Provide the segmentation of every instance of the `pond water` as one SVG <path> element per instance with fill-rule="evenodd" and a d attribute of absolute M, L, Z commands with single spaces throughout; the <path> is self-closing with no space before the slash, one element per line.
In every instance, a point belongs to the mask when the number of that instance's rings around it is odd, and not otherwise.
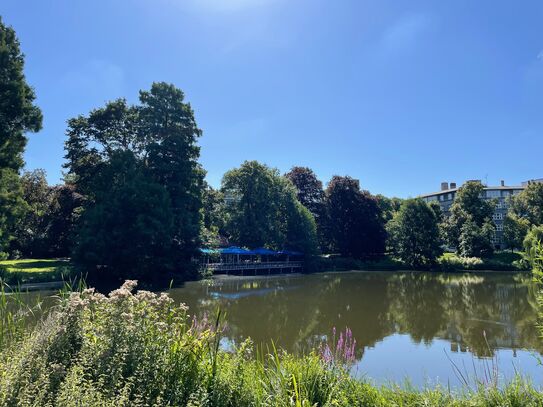
<path fill-rule="evenodd" d="M 543 346 L 536 329 L 537 313 L 535 294 L 536 290 L 529 276 L 503 273 L 457 274 L 362 272 L 332 272 L 309 275 L 291 275 L 264 277 L 223 277 L 209 281 L 191 282 L 169 291 L 176 301 L 187 303 L 191 315 L 214 314 L 219 307 L 226 315 L 225 347 L 232 347 L 249 337 L 257 344 L 270 345 L 272 340 L 280 347 L 299 354 L 316 347 L 336 330 L 351 329 L 356 340 L 356 361 L 352 369 L 352 375 L 368 378 L 377 383 L 403 383 L 407 378 L 415 386 L 440 383 L 445 386 L 460 386 L 464 377 L 485 381 L 496 370 L 501 380 L 510 380 L 517 371 L 539 385 L 543 379 L 543 368 L 538 362 Z"/>

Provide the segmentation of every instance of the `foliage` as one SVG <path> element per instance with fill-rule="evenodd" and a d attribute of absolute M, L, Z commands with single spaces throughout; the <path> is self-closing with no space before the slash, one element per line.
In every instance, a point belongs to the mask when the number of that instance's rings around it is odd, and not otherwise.
<path fill-rule="evenodd" d="M 451 253 L 446 253 L 438 258 L 438 263 L 442 270 L 446 271 L 467 270 L 472 270 L 480 268 L 484 263 L 482 259 L 477 257 L 461 257 Z"/>
<path fill-rule="evenodd" d="M 82 214 L 77 246 L 73 254 L 75 263 L 92 274 L 98 264 L 100 274 L 107 273 L 102 278 L 119 279 L 128 274 L 151 281 L 167 280 L 171 278 L 168 273 L 175 269 L 174 259 L 171 253 L 175 239 L 171 203 L 165 189 L 145 176 L 133 159 L 131 155 L 125 153 L 112 158 L 112 183 L 108 193 Z"/>
<path fill-rule="evenodd" d="M 225 235 L 225 209 L 224 196 L 222 192 L 213 188 L 209 184 L 205 183 L 202 197 L 203 211 L 203 226 L 200 239 L 205 247 L 219 247 L 221 240 L 221 235 Z"/>
<path fill-rule="evenodd" d="M 12 346 L 2 349 L 0 368 L 0 404 L 7 406 L 23 405 L 92 406 L 204 405 L 209 406 L 407 406 L 538 406 L 543 402 L 543 395 L 526 382 L 518 379 L 500 389 L 492 385 L 457 393 L 437 387 L 420 390 L 401 386 L 379 387 L 349 376 L 348 365 L 344 365 L 341 358 L 334 358 L 334 364 L 317 351 L 299 358 L 274 348 L 254 352 L 250 341 L 244 342 L 232 352 L 224 352 L 219 346 L 223 325 L 219 314 L 215 321 L 189 319 L 185 305 L 175 305 L 167 295 L 140 291 L 133 294 L 134 282 L 129 281 L 106 297 L 90 289 L 69 295 L 35 331 L 22 337 Z M 349 357 L 354 339 L 347 333 L 340 347 L 338 343 L 332 348 Z"/>
<path fill-rule="evenodd" d="M 298 201 L 310 211 L 317 221 L 323 214 L 324 196 L 324 192 L 322 183 L 311 169 L 307 167 L 298 167 L 294 166 L 285 176 L 294 186 L 296 190 Z"/>
<path fill-rule="evenodd" d="M 359 181 L 349 177 L 334 176 L 326 189 L 327 228 L 333 247 L 343 255 L 358 258 L 377 255 L 384 253 L 386 236 L 382 214 L 376 199 L 367 191 L 360 190 Z"/>
<path fill-rule="evenodd" d="M 479 181 L 469 181 L 458 190 L 457 195 L 451 207 L 449 216 L 444 220 L 442 225 L 446 241 L 451 247 L 455 248 L 458 254 L 465 257 L 476 257 L 487 256 L 493 251 L 492 238 L 495 232 L 495 227 L 492 221 L 492 216 L 496 202 L 485 200 L 482 196 L 484 192 L 484 187 Z"/>
<path fill-rule="evenodd" d="M 22 187 L 24 203 L 26 203 L 25 208 L 24 215 L 20 217 L 14 228 L 14 240 L 11 245 L 10 251 L 17 251 L 26 257 L 42 257 L 47 251 L 47 232 L 48 212 L 52 204 L 52 194 L 47 182 L 44 170 L 35 170 L 30 172 L 26 172 L 22 175 L 20 180 Z"/>
<path fill-rule="evenodd" d="M 533 268 L 536 266 L 536 262 L 538 258 L 539 253 L 538 251 L 540 247 L 539 243 L 543 241 L 543 225 L 539 226 L 534 226 L 530 229 L 525 238 L 523 242 L 524 252 L 524 256 L 526 260 Z"/>
<path fill-rule="evenodd" d="M 329 245 L 326 234 L 326 212 L 325 208 L 323 184 L 317 177 L 313 170 L 307 167 L 294 166 L 285 176 L 295 187 L 298 201 L 306 208 L 307 208 L 315 220 L 319 243 L 322 250 L 326 249 Z"/>
<path fill-rule="evenodd" d="M 532 225 L 539 225 L 543 224 L 543 183 L 535 182 L 530 182 L 524 190 L 519 194 L 513 197 L 510 201 L 510 211 L 518 217 L 525 219 Z"/>
<path fill-rule="evenodd" d="M 495 252 L 489 257 L 484 258 L 474 257 L 462 257 L 452 253 L 445 253 L 439 257 L 437 263 L 438 269 L 445 272 L 450 271 L 475 270 L 487 271 L 491 270 L 496 271 L 526 271 L 528 268 L 522 258 L 521 253 L 511 252 Z"/>
<path fill-rule="evenodd" d="M 397 198 L 395 197 L 389 198 L 383 195 L 380 194 L 376 195 L 377 202 L 382 213 L 384 218 L 385 222 L 389 222 L 393 218 L 394 214 L 400 210 L 401 205 L 403 201 L 401 198 Z"/>
<path fill-rule="evenodd" d="M 74 228 L 78 217 L 78 213 L 83 201 L 82 196 L 76 193 L 73 186 L 68 184 L 51 187 L 47 183 L 45 171 L 40 169 L 32 171 L 24 172 L 21 179 L 25 209 L 23 214 L 14 226 L 14 239 L 10 244 L 11 257 L 28 257 L 32 258 L 45 257 L 69 257 Z"/>
<path fill-rule="evenodd" d="M 403 202 L 398 212 L 395 213 L 392 219 L 387 225 L 387 230 L 389 238 L 389 245 L 391 249 L 403 262 L 411 267 L 425 267 L 433 265 L 441 252 L 438 219 L 435 212 L 430 206 L 420 199 L 411 199 Z"/>
<path fill-rule="evenodd" d="M 23 167 L 23 154 L 27 139 L 24 132 L 36 132 L 41 129 L 42 121 L 42 115 L 40 109 L 34 104 L 35 94 L 32 88 L 27 84 L 24 74 L 24 56 L 21 51 L 19 42 L 13 29 L 4 25 L 0 17 L 0 258 L 11 237 L 11 229 L 18 218 L 22 213 L 23 202 L 21 198 L 21 190 L 18 184 L 18 171 Z"/>
<path fill-rule="evenodd" d="M 255 161 L 246 161 L 239 168 L 228 171 L 224 176 L 222 182 L 222 192 L 229 202 L 225 205 L 226 221 L 225 230 L 231 239 L 238 244 L 252 248 L 261 247 L 268 247 L 276 249 L 284 248 L 303 251 L 306 255 L 311 255 L 317 252 L 317 242 L 315 221 L 310 212 L 297 201 L 294 186 L 285 178 L 280 176 L 278 171 Z"/>
<path fill-rule="evenodd" d="M 512 249 L 521 249 L 523 246 L 523 242 L 526 235 L 530 227 L 530 223 L 527 219 L 520 217 L 513 212 L 508 212 L 504 220 L 503 228 L 503 232 L 504 242 L 508 248 Z"/>
<path fill-rule="evenodd" d="M 140 105 L 129 105 L 123 98 L 107 103 L 105 107 L 91 111 L 88 117 L 82 116 L 69 120 L 68 139 L 66 143 L 68 175 L 72 178 L 77 192 L 84 195 L 85 203 L 74 256 L 76 262 L 94 272 L 120 276 L 136 274 L 142 277 L 151 270 L 152 255 L 164 261 L 155 260 L 153 278 L 158 274 L 181 273 L 186 277 L 194 271 L 193 257 L 197 257 L 202 217 L 202 193 L 204 172 L 198 162 L 199 148 L 195 143 L 201 132 L 196 125 L 190 105 L 184 102 L 184 93 L 172 85 L 164 83 L 154 83 L 149 91 L 140 91 Z"/>
<path fill-rule="evenodd" d="M 462 225 L 460 231 L 458 252 L 465 257 L 489 256 L 493 252 L 492 239 L 495 232 L 495 226 L 489 222 L 484 222 L 482 226 L 477 225 L 469 216 L 466 221 Z"/>

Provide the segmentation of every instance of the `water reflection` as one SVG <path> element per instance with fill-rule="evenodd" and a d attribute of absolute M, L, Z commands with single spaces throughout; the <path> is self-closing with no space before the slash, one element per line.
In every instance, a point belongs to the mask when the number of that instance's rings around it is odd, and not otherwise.
<path fill-rule="evenodd" d="M 238 343 L 248 337 L 259 343 L 269 344 L 272 340 L 289 351 L 300 352 L 306 351 L 331 332 L 332 327 L 350 327 L 357 342 L 357 357 L 362 358 L 364 351 L 387 338 L 397 334 L 409 338 L 415 344 L 429 345 L 438 340 L 447 343 L 449 352 L 468 352 L 478 357 L 491 357 L 499 349 L 530 349 L 541 353 L 543 348 L 535 327 L 537 318 L 535 289 L 529 277 L 511 274 L 463 275 L 418 273 L 371 273 L 349 272 L 287 277 L 218 279 L 212 282 L 187 283 L 184 287 L 171 290 L 173 298 L 186 303 L 194 313 L 213 313 L 219 308 L 226 312 L 229 327 L 226 335 L 231 343 Z"/>

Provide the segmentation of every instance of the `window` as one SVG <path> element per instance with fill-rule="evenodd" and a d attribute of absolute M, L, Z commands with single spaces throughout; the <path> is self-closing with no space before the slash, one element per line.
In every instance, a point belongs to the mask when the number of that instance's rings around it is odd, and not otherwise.
<path fill-rule="evenodd" d="M 499 223 L 500 224 L 496 224 L 496 231 L 503 231 L 503 224 Z"/>
<path fill-rule="evenodd" d="M 487 190 L 486 193 L 486 198 L 499 198 L 501 195 L 501 191 L 499 190 Z"/>
<path fill-rule="evenodd" d="M 503 220 L 503 213 L 494 213 L 492 216 L 493 220 Z"/>

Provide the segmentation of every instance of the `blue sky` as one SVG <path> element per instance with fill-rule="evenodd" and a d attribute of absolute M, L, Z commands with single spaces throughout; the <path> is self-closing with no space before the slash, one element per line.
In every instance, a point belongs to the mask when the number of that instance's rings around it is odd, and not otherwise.
<path fill-rule="evenodd" d="M 139 0 L 47 1 L 3 0 L 0 10 L 4 22 L 15 27 L 26 55 L 26 78 L 35 87 L 44 116 L 44 129 L 31 137 L 25 157 L 28 168 L 45 168 L 51 183 L 60 181 L 66 120 L 121 96 L 135 103 L 139 89 L 147 89 L 153 81 L 170 81 L 185 91 L 204 134 L 201 140 L 201 160 L 211 184 L 217 187 L 224 172 L 248 159 L 257 159 L 284 172 L 294 165 L 310 166 L 325 183 L 333 174 L 350 175 L 361 180 L 362 187 L 374 193 L 406 197 L 439 189 L 439 182 L 481 179 L 495 185 L 501 179 L 512 185 L 527 179 L 543 177 L 543 1 L 508 2 L 504 1 L 226 0 Z"/>

